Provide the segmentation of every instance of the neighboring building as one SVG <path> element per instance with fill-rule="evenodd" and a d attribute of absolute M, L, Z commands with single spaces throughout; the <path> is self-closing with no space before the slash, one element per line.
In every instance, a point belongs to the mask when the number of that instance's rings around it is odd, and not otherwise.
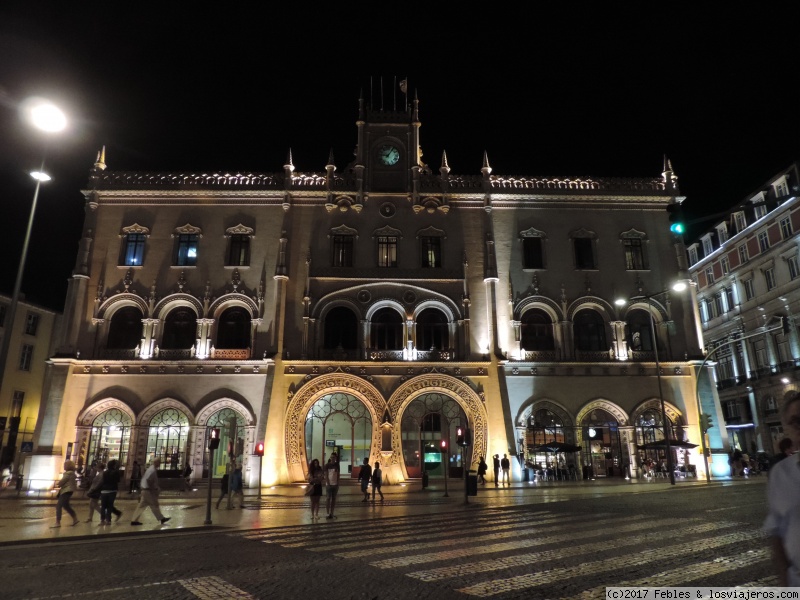
<path fill-rule="evenodd" d="M 118 456 L 125 467 L 161 456 L 166 474 L 191 463 L 197 476 L 226 470 L 229 418 L 238 420 L 234 443 L 248 483 L 257 482 L 260 463 L 263 484 L 304 480 L 308 461 L 340 449 L 345 474 L 367 458 L 383 461 L 385 477 L 392 483 L 421 476 L 424 463 L 434 477 L 443 473 L 440 439 L 451 441 L 450 473 L 456 476 L 481 456 L 511 454 L 516 478 L 524 461 L 556 463 L 558 456 L 535 448 L 552 440 L 581 446 L 580 453 L 561 454 L 562 463 L 601 476 L 625 476 L 642 443 L 661 438 L 660 388 L 675 435 L 700 444 L 695 376 L 703 355 L 694 288 L 682 295 L 660 294 L 675 279 L 687 279 L 683 242 L 669 233 L 666 206 L 681 201 L 676 176 L 666 160 L 662 175 L 644 180 L 495 176 L 487 155 L 478 174 L 453 175 L 443 151 L 438 171 L 422 163 L 418 99 L 397 111 L 371 106 L 362 98 L 357 111 L 355 159 L 339 175 L 332 154 L 320 172 L 296 173 L 291 151 L 281 173 L 119 173 L 106 169 L 104 150 L 90 172 L 83 237 L 66 300 L 64 335 L 54 359 L 47 417 L 38 431 L 32 471 L 52 474 L 67 456 L 81 463 Z M 211 466 L 206 451 L 210 427 L 221 427 L 223 440 Z M 456 445 L 456 427 L 470 427 L 474 444 L 465 457 Z M 705 411 L 718 411 L 713 384 L 701 386 Z M 661 375 L 657 377 L 648 310 L 656 324 Z M 659 293 L 621 308 L 613 303 L 618 294 L 631 297 Z M 712 452 L 725 459 L 726 439 L 712 440 Z M 265 441 L 264 462 L 252 459 L 255 444 Z"/>
<path fill-rule="evenodd" d="M 32 304 L 22 299 L 18 303 L 9 348 L 0 395 L 0 468 L 10 466 L 15 474 L 21 465 L 22 443 L 32 443 L 43 392 L 47 360 L 52 356 L 57 329 L 60 322 L 60 315 L 54 311 Z M 10 302 L 9 297 L 0 294 L 0 339 L 8 333 L 7 315 Z"/>
<path fill-rule="evenodd" d="M 716 380 L 725 420 L 732 446 L 750 453 L 762 451 L 772 454 L 777 452 L 777 443 L 784 436 L 779 412 L 785 393 L 798 389 L 796 370 L 800 363 L 800 346 L 795 316 L 800 312 L 800 266 L 798 255 L 800 216 L 798 163 L 779 172 L 730 210 L 728 217 L 717 223 L 687 248 L 692 276 L 696 280 L 705 339 L 710 361 L 716 362 Z"/>

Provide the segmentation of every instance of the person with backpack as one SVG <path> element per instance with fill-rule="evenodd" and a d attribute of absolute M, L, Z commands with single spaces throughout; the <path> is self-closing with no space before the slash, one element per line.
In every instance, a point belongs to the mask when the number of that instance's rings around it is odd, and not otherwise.
<path fill-rule="evenodd" d="M 376 493 L 380 495 L 381 501 L 382 503 L 384 500 L 384 496 L 381 489 L 382 485 L 382 470 L 380 467 L 380 462 L 377 460 L 372 471 L 372 502 L 375 503 L 375 497 Z"/>
<path fill-rule="evenodd" d="M 364 495 L 362 502 L 367 502 L 369 499 L 369 485 L 372 474 L 372 470 L 367 457 L 363 458 L 363 464 L 360 469 L 358 478 L 361 484 L 361 490 Z"/>

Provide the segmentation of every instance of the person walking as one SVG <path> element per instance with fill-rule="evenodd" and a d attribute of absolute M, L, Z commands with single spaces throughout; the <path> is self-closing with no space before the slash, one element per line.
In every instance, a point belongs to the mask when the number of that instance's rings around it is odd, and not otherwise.
<path fill-rule="evenodd" d="M 500 475 L 499 476 L 500 470 L 500 463 L 499 454 L 495 454 L 493 457 L 493 471 L 494 475 L 495 487 L 499 487 Z"/>
<path fill-rule="evenodd" d="M 380 495 L 381 501 L 382 503 L 384 500 L 384 496 L 382 492 L 382 470 L 380 466 L 380 462 L 376 460 L 374 467 L 372 471 L 372 502 L 375 503 L 375 497 L 376 493 Z"/>
<path fill-rule="evenodd" d="M 101 508 L 100 512 L 101 518 L 101 524 L 111 525 L 111 515 L 114 514 L 118 522 L 122 514 L 121 510 L 115 508 L 114 504 L 119 488 L 119 483 L 122 477 L 122 471 L 119 470 L 119 460 L 110 460 L 102 477 L 102 483 L 100 491 L 101 499 Z"/>
<path fill-rule="evenodd" d="M 322 493 L 322 485 L 325 479 L 325 475 L 318 459 L 313 459 L 309 465 L 308 482 L 313 488 L 310 495 L 312 520 L 319 519 L 319 509 Z"/>
<path fill-rule="evenodd" d="M 506 453 L 501 460 L 502 476 L 504 485 L 510 485 L 510 461 Z"/>
<path fill-rule="evenodd" d="M 217 501 L 216 505 L 216 509 L 219 509 L 221 501 L 228 495 L 229 480 L 229 476 L 226 472 L 221 478 L 220 487 L 220 496 Z"/>
<path fill-rule="evenodd" d="M 186 491 L 191 488 L 191 475 L 193 471 L 191 465 L 187 461 L 182 472 L 182 476 L 184 484 L 184 488 L 183 491 Z"/>
<path fill-rule="evenodd" d="M 326 463 L 325 470 L 326 491 L 327 497 L 326 503 L 327 519 L 332 519 L 336 518 L 334 514 L 336 502 L 336 498 L 339 486 L 340 466 L 337 453 L 333 452 Z"/>
<path fill-rule="evenodd" d="M 483 456 L 480 456 L 477 473 L 479 482 L 484 485 L 486 484 L 485 475 L 488 469 L 488 466 Z"/>
<path fill-rule="evenodd" d="M 367 502 L 369 499 L 369 485 L 371 480 L 372 472 L 368 457 L 365 457 L 358 476 L 361 486 L 361 490 L 364 495 L 362 502 Z"/>
<path fill-rule="evenodd" d="M 141 470 L 141 466 L 139 465 L 138 461 L 134 461 L 131 471 L 130 484 L 129 493 L 132 494 L 140 489 Z"/>
<path fill-rule="evenodd" d="M 99 462 L 94 479 L 91 481 L 88 489 L 86 495 L 89 499 L 89 513 L 86 522 L 89 523 L 93 521 L 93 516 L 95 511 L 101 515 L 101 524 L 102 522 L 102 513 L 100 508 L 101 490 L 103 479 L 103 474 L 105 469 L 105 465 Z"/>
<path fill-rule="evenodd" d="M 70 501 L 72 496 L 77 489 L 77 480 L 75 472 L 75 463 L 68 459 L 64 464 L 64 472 L 57 486 L 59 488 L 56 507 L 56 523 L 50 528 L 56 528 L 61 527 L 61 523 L 62 511 L 66 511 L 73 519 L 72 526 L 76 525 L 80 522 L 75 512 L 70 505 Z"/>
<path fill-rule="evenodd" d="M 239 500 L 238 508 L 242 509 L 244 501 L 243 492 L 243 486 L 242 467 L 237 465 L 234 469 L 232 476 L 230 479 L 230 494 L 231 508 L 237 508 L 233 505 L 235 502 L 235 497 L 238 496 Z"/>
<path fill-rule="evenodd" d="M 145 470 L 140 483 L 141 491 L 141 498 L 131 522 L 132 526 L 142 525 L 139 519 L 148 506 L 162 525 L 169 521 L 171 517 L 164 517 L 159 508 L 159 495 L 160 491 L 158 479 L 157 470 L 161 463 L 161 458 L 155 457 L 151 465 Z"/>

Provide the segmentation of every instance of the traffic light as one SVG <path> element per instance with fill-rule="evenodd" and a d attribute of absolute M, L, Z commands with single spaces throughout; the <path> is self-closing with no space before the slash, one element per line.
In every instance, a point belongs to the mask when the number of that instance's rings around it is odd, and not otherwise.
<path fill-rule="evenodd" d="M 208 446 L 210 450 L 214 450 L 218 449 L 220 441 L 220 428 L 212 428 L 210 431 L 209 442 L 209 446 Z"/>
<path fill-rule="evenodd" d="M 255 450 L 255 454 L 258 456 L 263 457 L 264 453 L 264 443 L 259 441 L 256 445 Z"/>
<path fill-rule="evenodd" d="M 709 429 L 713 427 L 713 423 L 710 414 L 700 414 L 700 425 L 702 433 L 706 433 Z"/>
<path fill-rule="evenodd" d="M 675 234 L 683 234 L 685 231 L 685 226 L 681 203 L 672 203 L 667 206 L 667 211 L 669 215 L 670 231 Z"/>
<path fill-rule="evenodd" d="M 465 429 L 461 426 L 457 427 L 457 445 L 461 446 L 465 446 Z"/>
<path fill-rule="evenodd" d="M 447 441 L 445 440 L 441 440 L 441 446 L 443 450 L 446 450 L 447 446 Z"/>

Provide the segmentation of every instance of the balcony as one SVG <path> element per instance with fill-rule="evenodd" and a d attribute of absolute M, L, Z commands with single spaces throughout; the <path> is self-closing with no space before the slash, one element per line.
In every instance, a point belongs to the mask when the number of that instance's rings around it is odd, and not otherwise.
<path fill-rule="evenodd" d="M 216 349 L 212 347 L 211 358 L 215 360 L 249 360 L 251 356 L 251 348 L 239 349 Z"/>
<path fill-rule="evenodd" d="M 524 356 L 523 360 L 531 362 L 553 362 L 557 360 L 557 354 L 555 350 L 539 351 L 526 351 L 524 352 Z"/>
<path fill-rule="evenodd" d="M 192 348 L 188 349 L 159 349 L 157 358 L 160 360 L 174 361 L 179 360 L 186 360 L 194 357 L 193 350 Z"/>
<path fill-rule="evenodd" d="M 373 361 L 401 361 L 405 360 L 404 355 L 404 350 L 385 350 L 369 349 L 367 352 L 367 359 Z"/>
<path fill-rule="evenodd" d="M 136 349 L 110 349 L 106 348 L 106 349 L 101 350 L 100 354 L 103 359 L 110 360 L 131 360 L 137 358 Z"/>
<path fill-rule="evenodd" d="M 455 353 L 451 350 L 439 350 L 434 349 L 427 351 L 416 351 L 416 361 L 451 361 L 455 359 Z"/>

